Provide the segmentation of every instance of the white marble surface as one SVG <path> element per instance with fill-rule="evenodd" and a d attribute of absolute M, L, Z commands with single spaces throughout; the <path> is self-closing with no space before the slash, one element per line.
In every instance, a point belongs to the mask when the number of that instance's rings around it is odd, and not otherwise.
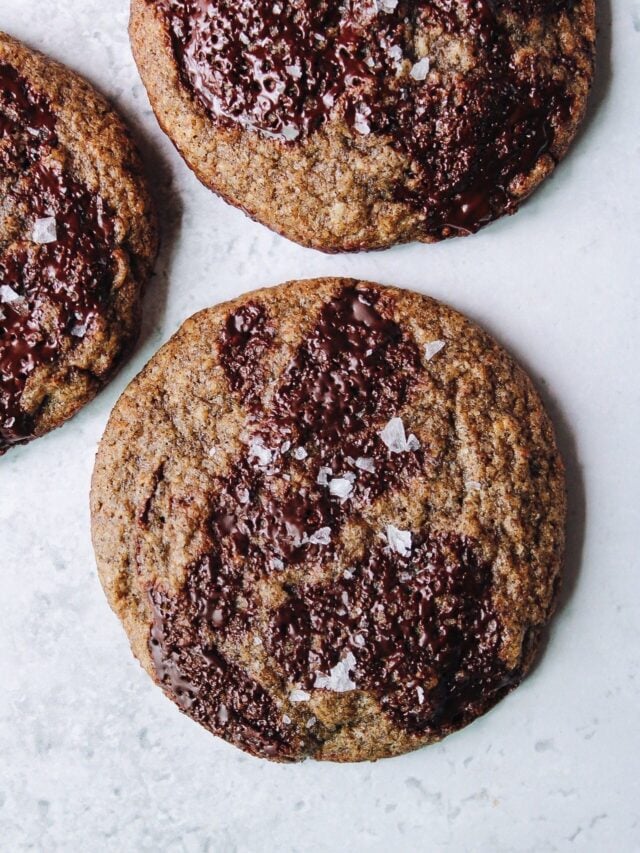
<path fill-rule="evenodd" d="M 640 851 L 639 613 L 640 355 L 639 332 L 640 200 L 640 0 L 600 1 L 601 38 L 598 76 L 588 120 L 568 160 L 515 218 L 494 225 L 477 236 L 432 247 L 411 246 L 371 255 L 330 257 L 294 246 L 244 217 L 199 186 L 157 128 L 128 50 L 126 0 L 0 0 L 0 27 L 64 61 L 93 80 L 130 118 L 148 158 L 164 223 L 164 247 L 147 301 L 143 340 L 127 368 L 100 398 L 64 429 L 0 460 L 0 849 L 10 851 L 493 851 Z M 530 678 L 488 716 L 438 746 L 374 765 L 281 767 L 254 760 L 206 734 L 176 710 L 132 660 L 121 626 L 108 609 L 97 580 L 89 537 L 87 497 L 94 451 L 111 407 L 126 383 L 190 313 L 240 292 L 295 276 L 350 273 L 428 292 L 471 314 L 507 344 L 536 378 L 556 422 L 569 473 L 571 516 L 565 594 L 542 660 Z"/>

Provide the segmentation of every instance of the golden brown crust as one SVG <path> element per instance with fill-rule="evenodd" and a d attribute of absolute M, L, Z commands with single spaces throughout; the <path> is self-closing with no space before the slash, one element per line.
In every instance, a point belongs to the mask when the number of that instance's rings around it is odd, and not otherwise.
<path fill-rule="evenodd" d="M 195 563 L 212 548 L 211 517 L 221 499 L 221 483 L 247 455 L 246 432 L 252 416 L 230 387 L 219 345 L 228 318 L 247 306 L 262 306 L 274 331 L 272 347 L 254 370 L 262 376 L 259 411 L 268 413 L 285 368 L 314 327 L 322 308 L 351 286 L 378 295 L 386 313 L 405 330 L 421 351 L 430 341 L 443 340 L 446 347 L 424 364 L 401 410 L 376 415 L 375 430 L 398 414 L 425 449 L 425 462 L 348 517 L 339 532 L 341 556 L 323 563 L 308 562 L 255 582 L 261 604 L 251 628 L 215 643 L 242 673 L 250 673 L 291 718 L 300 741 L 292 756 L 341 761 L 373 759 L 401 753 L 436 740 L 470 720 L 447 722 L 420 735 L 406 729 L 381 709 L 376 694 L 364 689 L 338 695 L 315 689 L 308 705 L 290 704 L 282 666 L 270 651 L 267 628 L 270 613 L 281 604 L 287 584 L 326 583 L 347 568 L 350 557 L 376 549 L 377 532 L 390 523 L 403 530 L 437 532 L 473 542 L 477 559 L 491 568 L 491 601 L 501 626 L 500 661 L 516 682 L 526 673 L 537 648 L 540 630 L 552 614 L 563 556 L 565 509 L 564 473 L 549 420 L 528 377 L 488 335 L 448 306 L 411 292 L 338 278 L 294 282 L 253 293 L 204 311 L 187 320 L 123 394 L 111 416 L 97 455 L 91 498 L 93 538 L 100 576 L 111 606 L 123 622 L 136 656 L 155 681 L 161 680 L 150 654 L 150 630 L 157 617 L 148 593 L 161 590 L 167 601 L 178 601 Z M 318 721 L 313 739 L 306 739 L 305 720 L 312 713 Z M 480 703 L 471 717 L 488 709 L 502 694 L 496 692 Z M 257 634 L 263 645 L 252 645 Z"/>
<path fill-rule="evenodd" d="M 112 284 L 106 297 L 104 310 L 80 343 L 63 336 L 56 358 L 36 367 L 28 378 L 20 402 L 21 409 L 31 420 L 31 435 L 39 436 L 59 426 L 92 398 L 111 376 L 135 341 L 139 332 L 141 313 L 140 303 L 141 293 L 150 276 L 157 251 L 157 228 L 155 214 L 136 147 L 129 132 L 107 101 L 84 80 L 66 67 L 35 51 L 7 35 L 0 32 L 0 62 L 14 69 L 36 97 L 42 98 L 55 119 L 55 143 L 42 162 L 47 168 L 52 167 L 92 195 L 101 198 L 114 229 L 110 250 L 113 266 Z M 16 174 L 10 171 L 0 172 L 3 200 L 0 204 L 0 253 L 7 258 L 26 248 L 36 265 L 38 248 L 31 241 L 33 214 L 16 193 Z"/>
<path fill-rule="evenodd" d="M 182 79 L 174 55 L 167 25 L 155 0 L 131 0 L 130 33 L 134 56 L 158 121 L 199 179 L 223 198 L 269 228 L 301 244 L 328 252 L 379 249 L 414 240 L 430 243 L 440 238 L 429 224 L 429 212 L 399 199 L 397 187 L 406 195 L 411 192 L 412 163 L 390 137 L 373 134 L 361 137 L 339 117 L 333 117 L 320 129 L 295 146 L 264 138 L 252 131 L 216 124 Z M 533 60 L 552 79 L 558 79 L 568 106 L 554 123 L 553 142 L 530 166 L 510 179 L 505 210 L 512 213 L 551 171 L 566 152 L 584 115 L 592 75 L 595 37 L 595 0 L 581 0 L 559 15 L 531 15 L 529 22 L 508 12 L 501 12 L 515 48 L 514 63 L 526 69 Z M 486 59 L 474 53 L 473 43 L 444 34 L 441 28 L 432 27 L 416 38 L 419 49 L 435 58 L 432 84 L 455 94 L 459 74 L 473 74 L 474 62 L 480 70 Z M 442 236 L 465 232 L 445 228 Z"/>

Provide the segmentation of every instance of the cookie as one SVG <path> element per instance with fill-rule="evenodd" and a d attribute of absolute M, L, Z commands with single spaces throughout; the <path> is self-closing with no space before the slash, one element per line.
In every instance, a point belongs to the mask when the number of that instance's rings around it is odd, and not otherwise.
<path fill-rule="evenodd" d="M 156 225 L 138 156 L 128 131 L 104 99 L 72 72 L 0 32 L 0 454 L 58 427 L 87 403 L 108 380 L 134 342 L 140 329 L 140 293 L 150 274 L 156 251 Z"/>
<path fill-rule="evenodd" d="M 353 280 L 323 279 L 288 283 L 206 310 L 189 319 L 130 385 L 116 405 L 99 448 L 92 484 L 92 530 L 100 577 L 111 605 L 123 622 L 138 660 L 180 709 L 214 733 L 252 754 L 284 762 L 306 758 L 353 762 L 396 755 L 440 739 L 488 710 L 526 675 L 554 605 L 563 551 L 565 507 L 563 469 L 549 420 L 527 376 L 490 337 L 451 308 L 418 294 Z"/>
<path fill-rule="evenodd" d="M 361 0 L 355 3 L 246 1 L 132 0 L 131 35 L 134 54 L 158 120 L 201 181 L 268 227 L 301 244 L 327 251 L 374 249 L 414 240 L 429 242 L 473 232 L 498 217 L 513 212 L 564 155 L 584 113 L 592 73 L 595 33 L 594 0 L 468 0 L 454 4 L 440 0 Z"/>

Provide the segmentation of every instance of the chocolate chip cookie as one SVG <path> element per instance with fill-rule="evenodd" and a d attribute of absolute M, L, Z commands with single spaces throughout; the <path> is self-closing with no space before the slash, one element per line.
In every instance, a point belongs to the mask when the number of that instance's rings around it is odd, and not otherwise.
<path fill-rule="evenodd" d="M 138 156 L 128 132 L 104 99 L 72 72 L 0 32 L 0 455 L 16 444 L 22 444 L 59 426 L 92 398 L 111 375 L 137 336 L 140 320 L 140 292 L 150 274 L 156 251 L 156 227 Z"/>
<path fill-rule="evenodd" d="M 132 0 L 131 35 L 134 54 L 158 119 L 192 169 L 205 184 L 267 226 L 301 244 L 328 251 L 380 248 L 412 240 L 429 242 L 473 232 L 499 216 L 513 212 L 564 155 L 584 113 L 592 72 L 595 35 L 594 0 L 351 0 L 344 3 L 267 0 Z"/>
<path fill-rule="evenodd" d="M 395 755 L 438 740 L 488 710 L 526 675 L 555 601 L 563 551 L 565 508 L 563 468 L 551 425 L 528 378 L 494 340 L 451 308 L 418 294 L 354 280 L 324 279 L 288 283 L 206 310 L 189 319 L 127 389 L 113 411 L 99 450 L 92 485 L 93 539 L 102 583 L 142 665 L 182 710 L 217 735 L 255 755 L 283 762 L 304 758 L 352 762 Z"/>

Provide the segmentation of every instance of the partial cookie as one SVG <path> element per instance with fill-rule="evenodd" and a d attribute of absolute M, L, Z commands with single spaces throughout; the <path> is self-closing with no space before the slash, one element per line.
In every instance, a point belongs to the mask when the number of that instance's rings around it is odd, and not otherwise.
<path fill-rule="evenodd" d="M 217 735 L 256 755 L 287 762 L 310 756 L 322 760 L 355 761 L 395 755 L 439 739 L 482 714 L 523 679 L 538 647 L 540 632 L 553 610 L 563 551 L 565 510 L 563 469 L 549 421 L 527 376 L 490 337 L 451 308 L 417 294 L 354 280 L 322 279 L 291 283 L 247 295 L 192 316 L 129 386 L 115 407 L 99 449 L 92 487 L 93 538 L 101 580 L 143 666 L 182 710 Z"/>
<path fill-rule="evenodd" d="M 0 455 L 13 445 L 25 443 L 61 425 L 87 403 L 108 380 L 134 342 L 140 329 L 140 292 L 149 277 L 157 246 L 155 218 L 135 147 L 127 130 L 105 100 L 73 72 L 0 33 Z"/>
<path fill-rule="evenodd" d="M 131 35 L 134 54 L 158 119 L 191 168 L 205 184 L 267 226 L 301 244 L 328 251 L 380 248 L 412 240 L 430 242 L 474 231 L 503 214 L 513 212 L 564 155 L 583 115 L 592 75 L 595 34 L 594 0 L 476 0 L 454 3 L 437 0 L 364 0 L 352 3 L 212 0 L 132 0 Z"/>

